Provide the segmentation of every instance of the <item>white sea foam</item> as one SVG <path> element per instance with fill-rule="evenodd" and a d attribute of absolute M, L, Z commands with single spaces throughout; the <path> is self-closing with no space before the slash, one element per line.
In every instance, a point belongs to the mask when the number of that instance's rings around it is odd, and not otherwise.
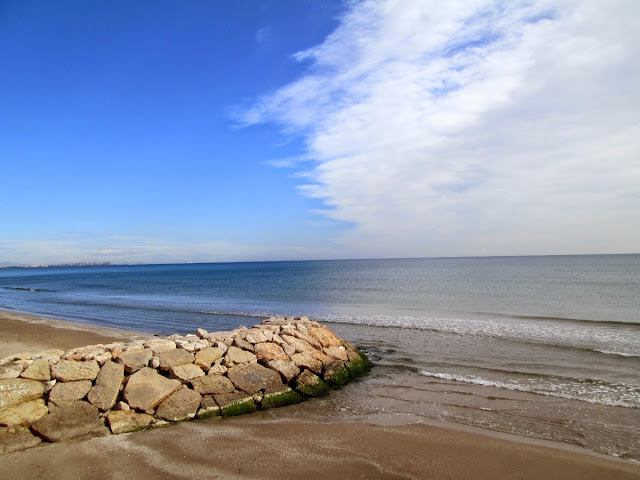
<path fill-rule="evenodd" d="M 482 386 L 551 396 L 597 404 L 630 408 L 640 408 L 640 386 L 635 386 L 617 383 L 613 384 L 592 380 L 566 379 L 558 379 L 554 382 L 552 376 L 547 380 L 531 379 L 503 381 L 487 379 L 471 375 L 463 375 L 419 370 L 420 375 L 447 381 L 460 382 Z"/>

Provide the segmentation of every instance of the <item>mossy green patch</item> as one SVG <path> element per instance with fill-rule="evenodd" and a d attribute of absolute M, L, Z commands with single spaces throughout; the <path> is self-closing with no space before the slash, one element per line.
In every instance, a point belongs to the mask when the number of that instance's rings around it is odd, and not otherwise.
<path fill-rule="evenodd" d="M 351 362 L 346 365 L 349 377 L 352 379 L 365 375 L 370 369 L 372 365 L 368 359 L 362 352 L 358 351 L 359 358 L 355 359 Z"/>
<path fill-rule="evenodd" d="M 331 386 L 336 385 L 343 385 L 349 382 L 349 373 L 348 369 L 344 366 L 325 374 L 325 382 Z"/>
<path fill-rule="evenodd" d="M 291 389 L 285 391 L 267 394 L 263 398 L 259 408 L 263 410 L 280 407 L 293 404 L 298 403 L 304 400 L 302 396 L 297 392 Z"/>
<path fill-rule="evenodd" d="M 221 416 L 221 412 L 220 408 L 201 408 L 198 412 L 196 416 L 197 419 L 209 419 L 215 417 L 219 417 Z"/>
<path fill-rule="evenodd" d="M 316 382 L 312 385 L 301 385 L 296 387 L 296 391 L 302 395 L 306 397 L 313 397 L 322 396 L 328 394 L 329 388 L 328 386 L 322 379 L 318 378 Z"/>
<path fill-rule="evenodd" d="M 248 398 L 237 402 L 235 402 L 221 408 L 221 413 L 222 417 L 226 417 L 235 416 L 255 412 L 257 408 L 252 398 Z"/>

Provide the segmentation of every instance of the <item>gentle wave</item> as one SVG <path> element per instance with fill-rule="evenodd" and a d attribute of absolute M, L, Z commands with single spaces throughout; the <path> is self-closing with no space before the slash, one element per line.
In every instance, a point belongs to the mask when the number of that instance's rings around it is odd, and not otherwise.
<path fill-rule="evenodd" d="M 6 287 L 1 287 L 6 290 L 19 291 L 42 292 L 54 292 L 54 290 L 44 289 L 39 288 L 21 287 L 8 287 L 4 286 Z"/>
<path fill-rule="evenodd" d="M 418 370 L 421 375 L 448 381 L 454 381 L 482 386 L 571 399 L 589 403 L 630 408 L 640 408 L 640 387 L 621 384 L 611 384 L 606 382 L 591 380 L 569 379 L 560 379 L 563 383 L 555 384 L 548 382 L 542 385 L 529 384 L 491 380 L 471 375 L 462 375 Z"/>
<path fill-rule="evenodd" d="M 591 352 L 596 354 L 620 356 L 630 358 L 640 358 L 640 336 L 635 330 L 636 324 L 626 324 L 616 323 L 605 327 L 602 322 L 585 323 L 579 328 L 564 328 L 560 325 L 548 325 L 543 328 L 538 324 L 520 321 L 514 316 L 515 322 L 455 318 L 419 317 L 400 316 L 396 317 L 358 317 L 322 316 L 322 320 L 332 323 L 385 328 L 416 329 L 415 330 L 466 336 L 478 336 L 504 339 L 520 343 Z"/>

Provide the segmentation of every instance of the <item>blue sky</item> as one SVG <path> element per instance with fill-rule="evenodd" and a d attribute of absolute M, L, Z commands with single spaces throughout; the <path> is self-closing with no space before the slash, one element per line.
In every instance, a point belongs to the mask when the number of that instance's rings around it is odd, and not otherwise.
<path fill-rule="evenodd" d="M 90 2 L 2 1 L 0 14 L 0 262 L 35 264 L 83 261 L 162 262 L 381 257 L 639 252 L 640 248 L 640 128 L 638 6 L 637 2 L 511 2 L 503 4 L 483 0 L 442 2 L 388 1 Z"/>

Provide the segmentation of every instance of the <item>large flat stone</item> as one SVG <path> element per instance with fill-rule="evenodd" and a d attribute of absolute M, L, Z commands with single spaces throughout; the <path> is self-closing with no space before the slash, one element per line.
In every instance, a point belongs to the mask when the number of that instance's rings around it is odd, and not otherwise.
<path fill-rule="evenodd" d="M 164 420 L 176 422 L 194 418 L 201 403 L 202 397 L 199 393 L 184 385 L 160 403 L 156 411 L 155 416 Z"/>
<path fill-rule="evenodd" d="M 65 382 L 85 380 L 89 380 L 93 381 L 97 376 L 100 370 L 98 362 L 94 360 L 86 361 L 60 360 L 58 363 L 51 366 L 51 376 L 58 381 Z"/>
<path fill-rule="evenodd" d="M 123 364 L 127 373 L 133 373 L 143 368 L 148 366 L 153 354 L 152 350 L 147 348 L 137 351 L 126 351 L 122 353 L 117 357 L 116 362 Z"/>
<path fill-rule="evenodd" d="M 158 355 L 159 354 L 176 348 L 176 344 L 172 340 L 164 339 L 152 339 L 144 343 L 144 347 L 151 349 L 154 355 Z"/>
<path fill-rule="evenodd" d="M 42 441 L 39 437 L 35 436 L 26 428 L 18 428 L 0 427 L 0 454 L 4 454 L 16 452 L 36 446 Z"/>
<path fill-rule="evenodd" d="M 300 373 L 300 368 L 296 366 L 296 364 L 291 361 L 281 360 L 272 360 L 267 363 L 268 367 L 279 373 L 285 383 L 288 383 Z"/>
<path fill-rule="evenodd" d="M 201 368 L 193 364 L 186 364 L 177 366 L 169 368 L 170 376 L 171 378 L 175 378 L 179 380 L 183 383 L 186 383 L 196 378 L 204 376 L 205 374 Z"/>
<path fill-rule="evenodd" d="M 173 379 L 168 379 L 158 374 L 155 370 L 145 367 L 129 377 L 123 394 L 126 401 L 132 408 L 143 411 L 152 410 L 182 385 L 180 381 Z"/>
<path fill-rule="evenodd" d="M 306 351 L 301 353 L 297 353 L 292 356 L 291 359 L 295 364 L 298 367 L 302 369 L 308 369 L 317 374 L 321 374 L 323 365 L 322 360 L 318 358 L 317 351 Z"/>
<path fill-rule="evenodd" d="M 191 381 L 191 384 L 196 391 L 202 395 L 213 394 L 231 393 L 235 391 L 235 386 L 227 377 L 220 375 L 209 375 L 197 378 Z"/>
<path fill-rule="evenodd" d="M 339 347 L 343 344 L 342 343 L 341 339 L 333 332 L 325 326 L 309 326 L 307 330 L 309 335 L 319 341 L 319 342 L 324 348 L 332 346 Z"/>
<path fill-rule="evenodd" d="M 153 422 L 154 418 L 152 415 L 141 413 L 137 413 L 133 411 L 113 410 L 108 413 L 107 420 L 110 429 L 113 434 L 119 434 L 143 430 Z"/>
<path fill-rule="evenodd" d="M 234 346 L 230 346 L 227 351 L 224 357 L 224 362 L 226 367 L 232 366 L 237 364 L 252 363 L 257 363 L 257 359 L 255 355 L 251 352 L 244 350 Z"/>
<path fill-rule="evenodd" d="M 87 380 L 81 380 L 83 381 L 65 382 L 60 382 L 55 384 L 49 393 L 48 400 L 56 405 L 61 407 L 82 399 L 87 395 L 92 387 L 92 382 Z"/>
<path fill-rule="evenodd" d="M 28 401 L 0 411 L 0 425 L 5 425 L 10 427 L 20 425 L 30 425 L 42 417 L 48 414 L 48 409 L 43 399 L 39 397 L 39 399 Z"/>
<path fill-rule="evenodd" d="M 32 425 L 32 430 L 38 435 L 46 440 L 53 442 L 58 442 L 83 437 L 99 436 L 109 434 L 109 429 L 104 425 L 104 421 L 100 418 L 98 409 L 86 402 L 79 401 L 55 410 L 54 412 L 41 418 Z"/>
<path fill-rule="evenodd" d="M 192 363 L 194 362 L 195 356 L 191 353 L 185 350 L 186 349 L 179 348 L 160 353 L 158 356 L 159 358 L 159 364 L 160 368 L 164 370 L 168 370 L 172 367 Z"/>
<path fill-rule="evenodd" d="M 4 379 L 0 380 L 0 411 L 12 407 L 21 403 L 33 400 L 42 397 L 44 391 L 44 387 L 42 383 L 38 381 L 29 379 L 12 378 L 10 379 Z"/>
<path fill-rule="evenodd" d="M 205 371 L 208 371 L 212 364 L 223 356 L 225 352 L 221 348 L 215 347 L 208 347 L 203 349 L 196 353 L 194 363 Z"/>
<path fill-rule="evenodd" d="M 237 388 L 250 395 L 269 388 L 273 389 L 283 385 L 279 374 L 273 370 L 256 363 L 239 366 L 234 367 L 227 372 L 227 376 L 235 386 Z"/>
<path fill-rule="evenodd" d="M 259 343 L 254 346 L 254 354 L 256 355 L 258 362 L 262 363 L 266 363 L 273 360 L 278 360 L 289 361 L 289 357 L 280 346 L 274 343 L 265 342 L 267 343 Z"/>
<path fill-rule="evenodd" d="M 124 364 L 118 364 L 108 360 L 102 367 L 96 379 L 95 385 L 91 389 L 87 397 L 88 401 L 99 409 L 104 411 L 109 410 L 114 406 L 120 391 L 120 387 L 124 379 Z"/>
<path fill-rule="evenodd" d="M 51 379 L 50 372 L 50 366 L 48 361 L 44 359 L 40 359 L 34 361 L 31 365 L 24 370 L 20 376 L 22 378 L 31 379 L 41 381 L 48 381 Z"/>

